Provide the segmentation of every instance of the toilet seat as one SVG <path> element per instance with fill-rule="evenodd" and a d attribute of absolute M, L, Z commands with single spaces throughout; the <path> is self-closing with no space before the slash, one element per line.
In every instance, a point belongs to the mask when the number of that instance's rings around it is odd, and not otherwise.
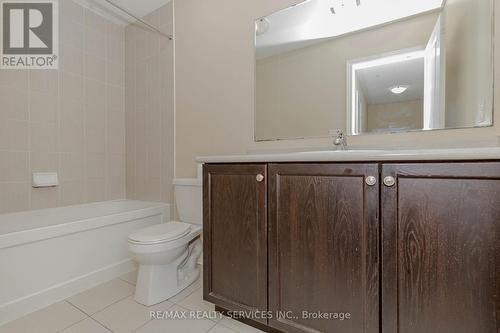
<path fill-rule="evenodd" d="M 134 232 L 127 238 L 130 243 L 141 244 L 156 244 L 168 242 L 176 240 L 185 236 L 191 232 L 191 224 L 173 221 L 172 222 L 164 223 L 145 228 Z"/>

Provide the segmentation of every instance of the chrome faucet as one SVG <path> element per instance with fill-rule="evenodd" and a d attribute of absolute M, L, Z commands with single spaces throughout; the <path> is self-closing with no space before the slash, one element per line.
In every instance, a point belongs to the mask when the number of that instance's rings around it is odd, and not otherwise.
<path fill-rule="evenodd" d="M 345 134 L 340 128 L 339 131 L 338 129 L 334 138 L 333 144 L 338 147 L 340 147 L 341 150 L 346 150 L 348 149 L 347 144 L 347 139 Z"/>

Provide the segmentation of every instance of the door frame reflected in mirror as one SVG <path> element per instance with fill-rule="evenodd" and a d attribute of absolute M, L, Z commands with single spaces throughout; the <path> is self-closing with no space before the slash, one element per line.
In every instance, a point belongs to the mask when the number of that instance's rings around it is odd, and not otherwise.
<path fill-rule="evenodd" d="M 378 132 L 367 132 L 362 130 L 361 118 L 358 111 L 359 103 L 358 86 L 356 78 L 356 73 L 358 70 L 371 68 L 424 58 L 425 56 L 425 46 L 419 46 L 417 47 L 409 48 L 358 59 L 355 59 L 347 61 L 346 84 L 346 127 L 348 135 L 355 135 L 376 133 Z M 394 129 L 393 133 L 403 132 Z M 409 130 L 405 128 L 404 132 L 408 132 Z"/>

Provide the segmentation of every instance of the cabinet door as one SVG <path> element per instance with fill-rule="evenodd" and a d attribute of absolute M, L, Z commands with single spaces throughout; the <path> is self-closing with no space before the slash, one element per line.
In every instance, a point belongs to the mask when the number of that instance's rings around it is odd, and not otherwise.
<path fill-rule="evenodd" d="M 276 315 L 270 322 L 270 326 L 285 332 L 318 332 L 341 333 L 379 332 L 379 184 L 367 185 L 366 178 L 372 175 L 377 181 L 379 177 L 378 164 L 277 164 L 269 166 L 269 307 Z M 350 313 L 350 319 L 335 318 L 337 314 Z M 314 318 L 319 314 L 328 315 L 330 319 Z"/>
<path fill-rule="evenodd" d="M 238 311 L 246 311 L 267 310 L 267 225 L 266 184 L 267 180 L 266 165 L 205 165 L 204 170 L 204 215 L 204 298 L 209 301 L 227 310 Z M 266 320 L 253 319 L 266 324 Z"/>
<path fill-rule="evenodd" d="M 382 248 L 383 274 L 382 302 L 383 312 L 383 333 L 485 333 L 500 332 L 500 163 L 468 163 L 426 164 L 389 164 L 383 167 L 383 177 L 392 177 L 396 180 L 393 186 L 383 186 L 383 226 L 383 244 Z"/>

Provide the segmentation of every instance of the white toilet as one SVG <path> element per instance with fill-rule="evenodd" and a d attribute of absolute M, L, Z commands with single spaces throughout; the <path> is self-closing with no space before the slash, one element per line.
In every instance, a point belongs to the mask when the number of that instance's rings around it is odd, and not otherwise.
<path fill-rule="evenodd" d="M 139 269 L 136 287 L 135 300 L 143 305 L 150 306 L 161 302 L 177 294 L 191 284 L 199 277 L 200 273 L 197 263 L 202 251 L 200 236 L 202 229 L 202 202 L 201 179 L 179 179 L 174 181 L 177 210 L 181 222 L 168 222 L 135 231 L 128 237 L 128 246 L 132 259 L 139 264 Z"/>

